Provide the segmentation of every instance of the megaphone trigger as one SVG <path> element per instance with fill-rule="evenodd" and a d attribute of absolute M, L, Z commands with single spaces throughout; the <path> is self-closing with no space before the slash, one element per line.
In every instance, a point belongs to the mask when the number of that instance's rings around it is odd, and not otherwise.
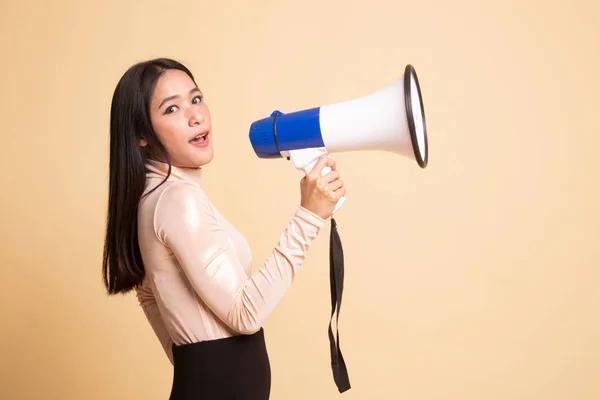
<path fill-rule="evenodd" d="M 328 154 L 326 149 L 323 147 L 319 147 L 317 148 L 303 148 L 291 150 L 290 149 L 287 153 L 296 168 L 304 171 L 306 175 L 310 174 L 315 166 L 319 158 L 323 156 Z M 326 174 L 325 169 L 330 167 L 325 167 L 322 174 Z"/>

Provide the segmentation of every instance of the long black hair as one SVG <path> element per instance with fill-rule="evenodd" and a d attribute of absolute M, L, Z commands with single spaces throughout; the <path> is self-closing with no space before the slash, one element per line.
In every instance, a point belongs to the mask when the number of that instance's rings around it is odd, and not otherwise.
<path fill-rule="evenodd" d="M 135 64 L 127 70 L 118 83 L 113 95 L 110 116 L 110 151 L 108 213 L 102 265 L 103 282 L 109 294 L 126 293 L 141 284 L 145 275 L 145 271 L 138 243 L 138 204 L 144 192 L 146 184 L 146 162 L 149 157 L 154 158 L 158 155 L 169 164 L 168 177 L 171 171 L 171 164 L 169 154 L 152 127 L 150 116 L 150 104 L 158 79 L 166 70 L 175 69 L 183 71 L 195 82 L 193 75 L 184 65 L 171 59 L 159 58 Z M 142 139 L 146 140 L 147 146 L 143 147 L 139 144 Z"/>

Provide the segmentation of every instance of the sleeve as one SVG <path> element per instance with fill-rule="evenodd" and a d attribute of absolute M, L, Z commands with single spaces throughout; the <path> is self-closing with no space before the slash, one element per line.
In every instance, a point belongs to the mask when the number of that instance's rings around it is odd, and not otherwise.
<path fill-rule="evenodd" d="M 150 289 L 142 287 L 136 290 L 136 294 L 138 301 L 146 316 L 146 317 L 159 340 L 171 364 L 173 364 L 172 347 L 173 343 L 164 323 L 164 322 L 158 308 L 154 295 Z"/>
<path fill-rule="evenodd" d="M 325 220 L 301 206 L 297 210 L 280 237 L 272 252 L 254 276 L 249 277 L 237 258 L 235 249 L 215 217 L 211 204 L 202 189 L 187 183 L 172 185 L 164 191 L 157 205 L 155 217 L 155 227 L 158 238 L 171 249 L 197 294 L 215 314 L 219 318 L 232 329 L 241 334 L 250 334 L 258 331 L 292 284 L 298 271 L 305 259 L 305 255 L 311 243 L 325 224 Z"/>

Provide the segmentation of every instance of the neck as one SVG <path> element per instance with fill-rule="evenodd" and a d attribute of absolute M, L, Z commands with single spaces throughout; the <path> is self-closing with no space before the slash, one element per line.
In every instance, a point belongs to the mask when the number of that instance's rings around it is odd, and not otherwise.
<path fill-rule="evenodd" d="M 171 165 L 171 170 L 170 177 L 176 179 L 192 181 L 198 185 L 200 185 L 202 177 L 203 171 L 202 167 L 187 167 L 177 166 Z M 148 159 L 146 162 L 147 168 L 150 172 L 165 177 L 168 175 L 169 165 L 165 162 L 154 160 Z"/>

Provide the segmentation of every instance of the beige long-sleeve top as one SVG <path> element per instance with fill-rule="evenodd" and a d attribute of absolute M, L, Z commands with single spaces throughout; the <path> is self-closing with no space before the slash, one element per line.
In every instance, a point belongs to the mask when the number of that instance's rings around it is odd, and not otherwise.
<path fill-rule="evenodd" d="M 146 273 L 143 283 L 136 291 L 139 303 L 170 361 L 172 362 L 172 344 L 185 344 L 228 337 L 239 334 L 249 334 L 258 331 L 287 291 L 304 261 L 307 250 L 325 223 L 324 219 L 304 208 L 299 206 L 274 248 L 255 275 L 251 275 L 252 252 L 247 241 L 234 226 L 229 223 L 211 202 L 201 187 L 202 170 L 173 167 L 169 179 L 149 195 L 142 198 L 138 212 L 138 239 Z M 158 185 L 167 175 L 168 164 L 153 161 L 148 163 L 146 192 Z"/>

